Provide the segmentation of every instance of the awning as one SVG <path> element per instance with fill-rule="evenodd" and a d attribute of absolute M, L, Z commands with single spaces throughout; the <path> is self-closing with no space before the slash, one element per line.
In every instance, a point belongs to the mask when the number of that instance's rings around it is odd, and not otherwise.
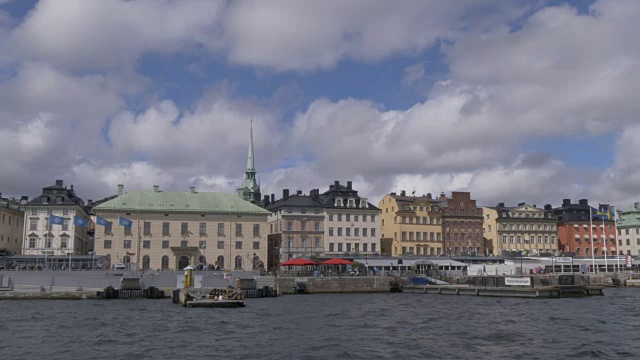
<path fill-rule="evenodd" d="M 326 265 L 352 265 L 353 263 L 354 262 L 345 259 L 337 258 L 332 258 L 321 263 L 321 264 Z"/>
<path fill-rule="evenodd" d="M 302 258 L 295 258 L 297 259 L 292 259 L 285 262 L 279 264 L 278 266 L 301 266 L 312 265 L 316 265 L 316 263 L 308 259 Z"/>

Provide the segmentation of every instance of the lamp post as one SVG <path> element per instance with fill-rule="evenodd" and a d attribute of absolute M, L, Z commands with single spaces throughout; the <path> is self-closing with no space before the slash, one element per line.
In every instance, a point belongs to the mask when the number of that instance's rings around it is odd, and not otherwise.
<path fill-rule="evenodd" d="M 207 246 L 205 242 L 203 245 L 202 243 L 203 257 L 203 262 L 204 268 L 202 281 L 201 286 L 201 294 L 204 295 L 204 291 L 206 278 L 206 274 L 208 270 L 208 262 L 206 256 L 206 248 Z"/>

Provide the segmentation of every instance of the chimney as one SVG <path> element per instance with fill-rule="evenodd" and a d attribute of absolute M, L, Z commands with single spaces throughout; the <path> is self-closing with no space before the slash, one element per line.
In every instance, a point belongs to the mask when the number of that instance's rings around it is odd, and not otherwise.
<path fill-rule="evenodd" d="M 545 204 L 544 209 L 547 210 L 552 210 L 552 205 L 550 204 Z"/>
<path fill-rule="evenodd" d="M 93 201 L 92 199 L 88 199 L 87 202 L 87 206 L 91 206 L 93 205 Z"/>
<path fill-rule="evenodd" d="M 270 199 L 269 195 L 264 195 L 263 200 L 263 206 L 265 207 L 269 206 L 270 203 Z"/>
<path fill-rule="evenodd" d="M 401 190 L 401 196 L 406 196 L 406 191 L 405 190 Z"/>
<path fill-rule="evenodd" d="M 154 184 L 153 189 L 155 193 L 159 192 L 159 185 L 155 185 Z"/>
<path fill-rule="evenodd" d="M 563 199 L 563 201 L 562 206 L 565 207 L 570 205 L 571 204 L 571 200 L 569 199 Z"/>
<path fill-rule="evenodd" d="M 27 196 L 21 196 L 21 198 L 20 203 L 23 204 L 23 205 L 28 203 L 29 199 L 29 197 Z"/>
<path fill-rule="evenodd" d="M 197 193 L 196 192 L 196 190 L 195 186 L 191 186 L 190 188 L 190 192 L 193 194 Z"/>
<path fill-rule="evenodd" d="M 442 200 L 446 200 L 446 196 L 444 192 L 441 192 L 439 199 L 439 200 L 444 201 Z"/>
<path fill-rule="evenodd" d="M 426 196 L 427 199 L 432 199 L 432 194 L 431 193 L 427 193 Z"/>
<path fill-rule="evenodd" d="M 347 181 L 347 190 L 352 190 L 352 181 Z"/>
<path fill-rule="evenodd" d="M 579 205 L 584 206 L 588 206 L 588 200 L 586 199 L 580 199 L 579 201 Z"/>
<path fill-rule="evenodd" d="M 337 189 L 338 189 L 339 185 L 340 185 L 339 181 L 334 181 L 334 188 Z"/>
<path fill-rule="evenodd" d="M 533 208 L 537 208 L 537 205 L 535 204 L 534 203 Z"/>
<path fill-rule="evenodd" d="M 271 198 L 270 202 L 273 203 L 275 203 L 275 194 L 271 194 Z"/>
<path fill-rule="evenodd" d="M 522 206 L 526 204 L 523 202 L 520 203 L 518 203 L 518 206 Z"/>
<path fill-rule="evenodd" d="M 63 187 L 63 180 L 56 180 L 55 185 L 59 187 Z"/>
<path fill-rule="evenodd" d="M 504 208 L 505 207 L 505 203 L 501 202 L 502 203 L 499 203 L 497 207 L 500 208 Z"/>
<path fill-rule="evenodd" d="M 289 197 L 289 189 L 283 189 L 283 200 L 287 200 Z"/>
<path fill-rule="evenodd" d="M 635 202 L 634 204 L 634 208 L 637 210 L 640 210 L 640 202 Z"/>
<path fill-rule="evenodd" d="M 120 196 L 124 195 L 124 185 L 122 184 L 118 184 L 117 187 L 118 191 L 117 189 L 117 195 Z"/>

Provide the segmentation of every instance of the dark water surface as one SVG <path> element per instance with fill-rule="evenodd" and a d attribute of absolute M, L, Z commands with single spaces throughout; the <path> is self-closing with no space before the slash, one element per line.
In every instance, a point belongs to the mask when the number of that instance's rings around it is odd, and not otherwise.
<path fill-rule="evenodd" d="M 640 289 L 607 289 L 604 297 L 538 300 L 414 294 L 358 294 L 304 295 L 265 299 L 249 299 L 244 309 L 187 309 L 164 300 L 40 301 L 0 301 L 0 359 L 242 359 L 410 359 L 425 358 L 448 359 L 526 359 L 598 358 L 605 359 L 640 358 Z"/>

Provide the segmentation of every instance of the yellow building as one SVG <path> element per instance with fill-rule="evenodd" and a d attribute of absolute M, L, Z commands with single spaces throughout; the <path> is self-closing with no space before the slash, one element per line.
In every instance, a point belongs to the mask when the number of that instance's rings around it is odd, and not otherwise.
<path fill-rule="evenodd" d="M 20 201 L 12 199 L 3 198 L 0 193 L 0 254 L 21 254 L 22 243 L 23 243 L 24 201 Z"/>
<path fill-rule="evenodd" d="M 414 196 L 407 196 L 405 190 L 399 195 L 392 193 L 388 194 L 380 201 L 378 206 L 382 211 L 380 218 L 380 225 L 382 241 L 392 243 L 388 255 L 395 256 L 411 255 L 422 256 L 437 256 L 443 254 L 442 219 L 442 212 L 439 199 L 435 199 L 429 194 L 418 197 Z"/>

